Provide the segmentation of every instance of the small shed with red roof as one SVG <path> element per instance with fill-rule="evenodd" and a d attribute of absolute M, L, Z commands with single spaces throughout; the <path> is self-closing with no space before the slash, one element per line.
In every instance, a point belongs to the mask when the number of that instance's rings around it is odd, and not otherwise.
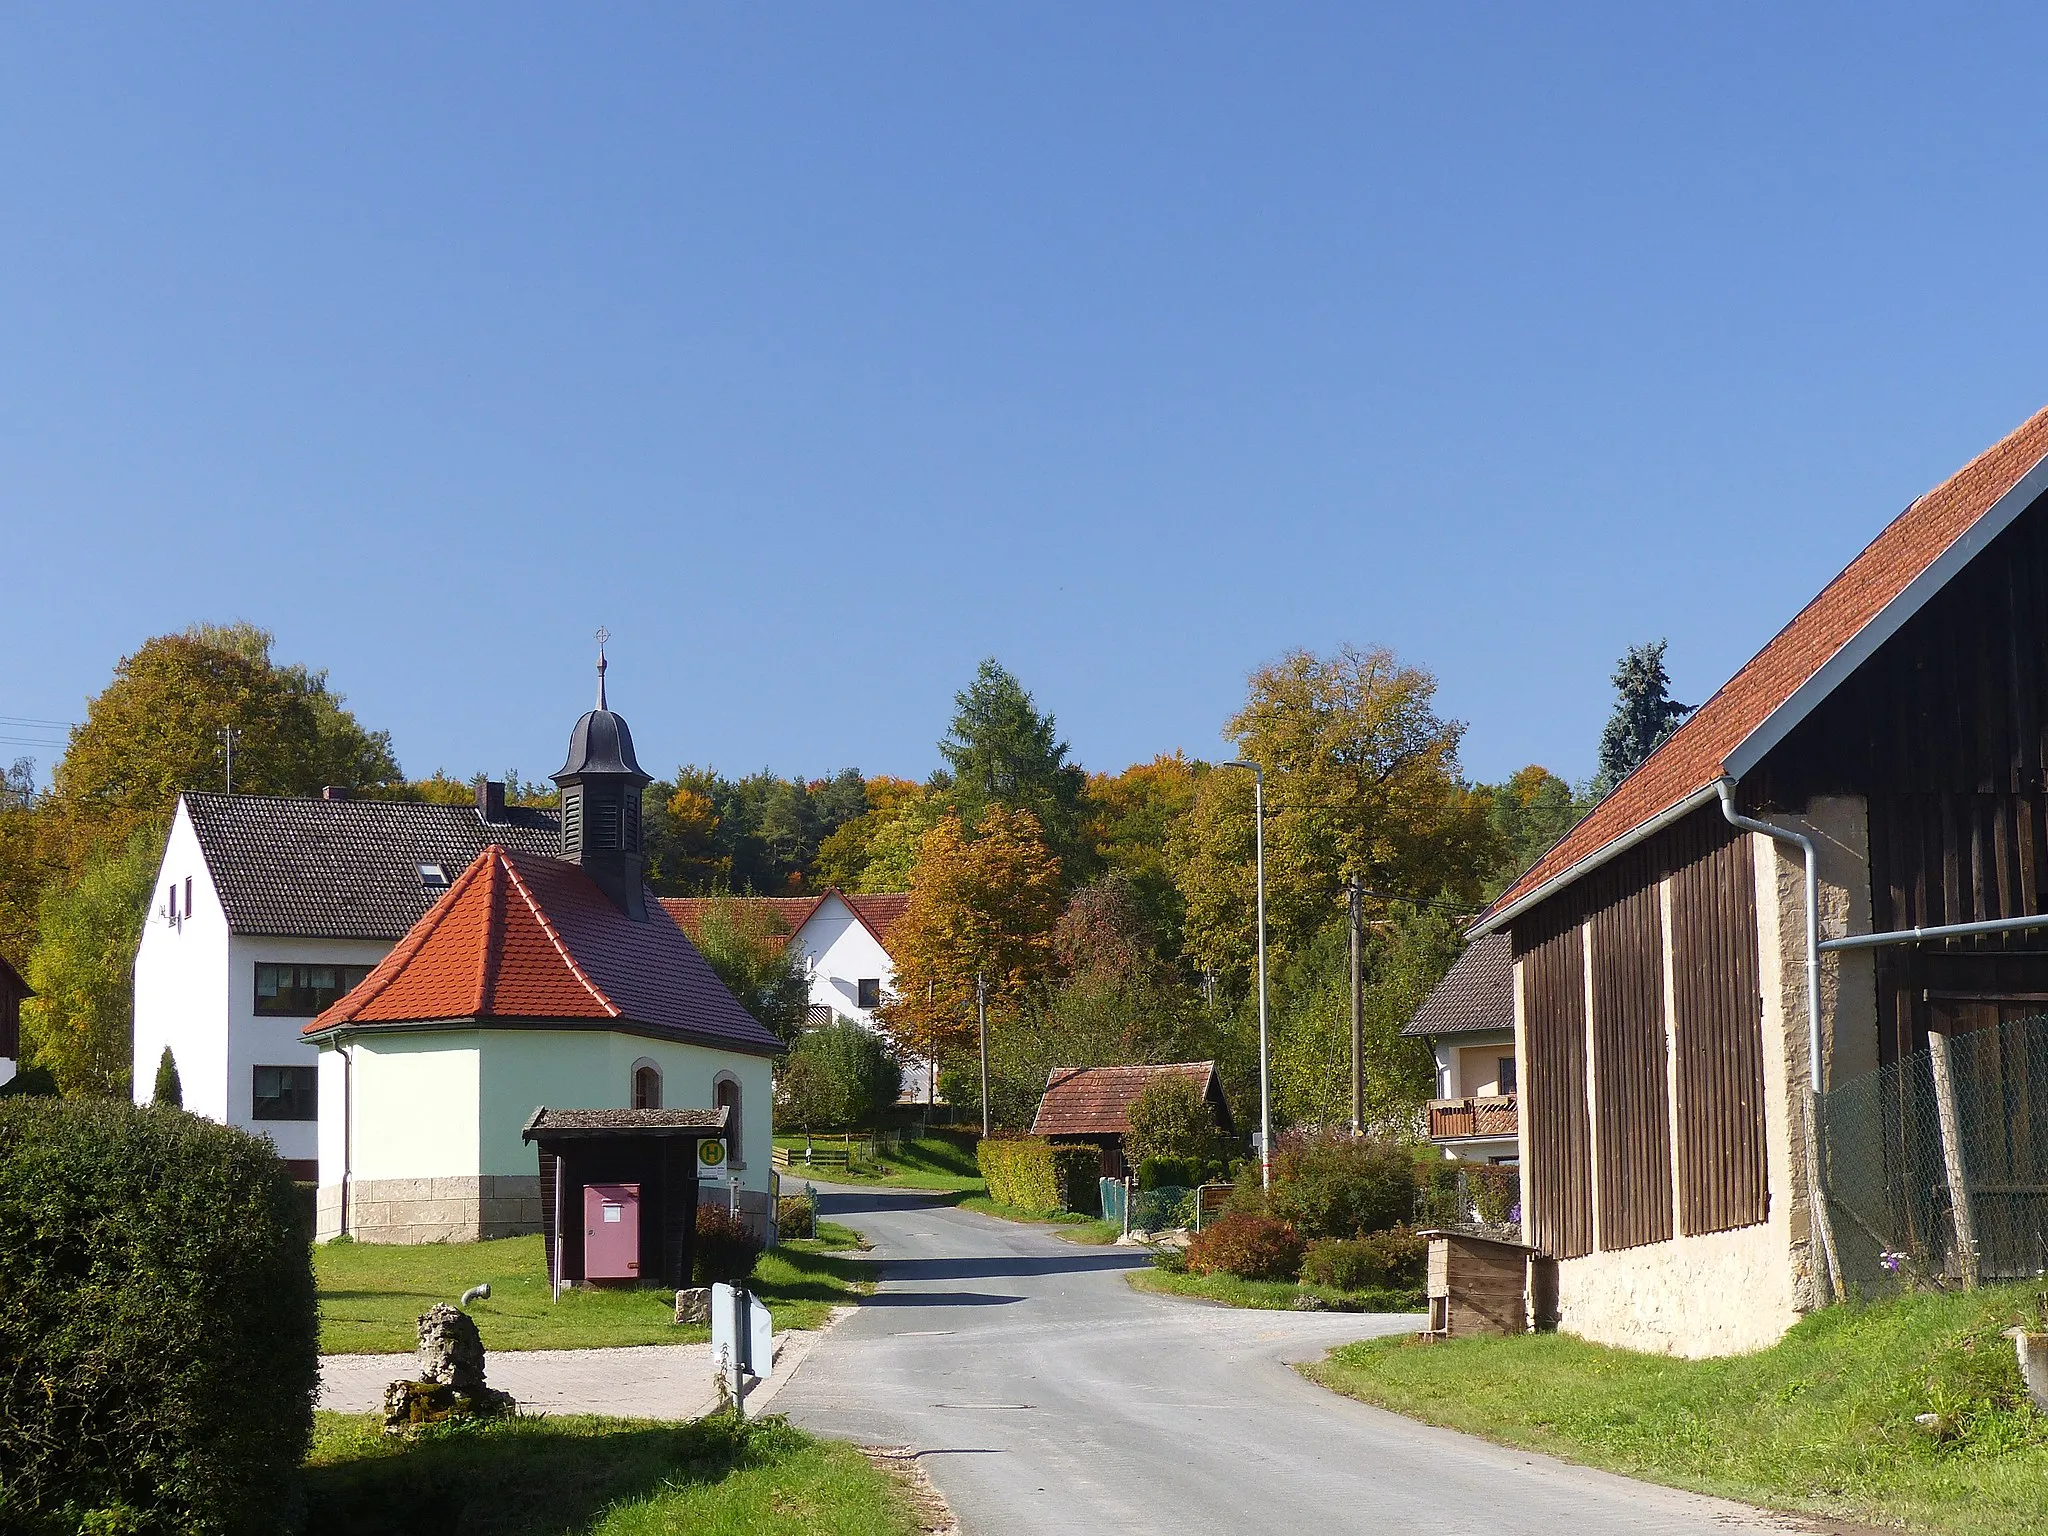
<path fill-rule="evenodd" d="M 1130 1107 L 1147 1087 L 1162 1079 L 1183 1078 L 1194 1085 L 1209 1106 L 1220 1134 L 1234 1134 L 1234 1125 L 1214 1061 L 1161 1064 L 1052 1069 L 1031 1132 L 1057 1145 L 1095 1144 L 1102 1149 L 1102 1176 L 1117 1179 L 1127 1171 L 1122 1142 L 1129 1129 Z"/>

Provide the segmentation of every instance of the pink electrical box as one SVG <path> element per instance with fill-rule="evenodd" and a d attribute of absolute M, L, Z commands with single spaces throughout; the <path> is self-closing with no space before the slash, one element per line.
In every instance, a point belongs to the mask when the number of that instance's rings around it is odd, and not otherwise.
<path fill-rule="evenodd" d="M 584 1188 L 585 1224 L 584 1275 L 591 1280 L 640 1278 L 639 1209 L 641 1187 L 637 1184 L 589 1184 Z"/>

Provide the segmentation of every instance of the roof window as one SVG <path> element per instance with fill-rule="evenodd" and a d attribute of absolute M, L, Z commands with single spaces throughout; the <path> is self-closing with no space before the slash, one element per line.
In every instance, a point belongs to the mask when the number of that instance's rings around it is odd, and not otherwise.
<path fill-rule="evenodd" d="M 446 890 L 450 883 L 449 878 L 443 865 L 435 864 L 419 864 L 418 869 L 422 888 L 428 890 Z"/>

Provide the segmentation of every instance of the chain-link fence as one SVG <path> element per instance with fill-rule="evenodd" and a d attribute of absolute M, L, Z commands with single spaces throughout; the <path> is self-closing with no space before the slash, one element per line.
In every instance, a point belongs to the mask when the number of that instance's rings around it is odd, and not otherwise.
<path fill-rule="evenodd" d="M 1833 1089 L 1821 1101 L 1829 1206 L 1845 1278 L 1866 1292 L 1880 1293 L 1917 1284 L 1957 1285 L 2035 1277 L 2048 1272 L 2048 1014 L 1930 1037 L 1929 1048 Z"/>

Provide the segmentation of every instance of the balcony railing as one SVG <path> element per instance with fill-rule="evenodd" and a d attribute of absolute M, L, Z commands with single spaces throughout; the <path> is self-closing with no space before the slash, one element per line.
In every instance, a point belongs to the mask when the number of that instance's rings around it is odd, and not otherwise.
<path fill-rule="evenodd" d="M 1431 1101 L 1428 1107 L 1429 1135 L 1434 1140 L 1515 1136 L 1518 1130 L 1517 1095 L 1511 1094 L 1495 1096 L 1475 1096 Z"/>

